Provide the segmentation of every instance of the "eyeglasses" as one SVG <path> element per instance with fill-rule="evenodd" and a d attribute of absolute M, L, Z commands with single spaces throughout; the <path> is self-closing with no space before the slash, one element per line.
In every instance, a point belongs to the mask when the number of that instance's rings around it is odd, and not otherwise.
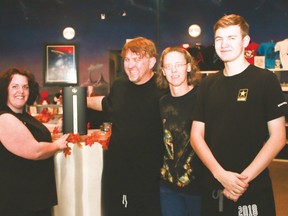
<path fill-rule="evenodd" d="M 177 70 L 184 66 L 188 64 L 189 63 L 175 63 L 177 64 L 172 65 L 174 64 L 167 64 L 163 66 L 163 69 L 166 71 L 170 71 L 174 68 Z"/>

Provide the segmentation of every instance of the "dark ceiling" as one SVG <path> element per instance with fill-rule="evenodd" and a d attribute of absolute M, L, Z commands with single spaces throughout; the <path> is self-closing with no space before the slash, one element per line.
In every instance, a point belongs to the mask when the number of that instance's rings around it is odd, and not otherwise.
<path fill-rule="evenodd" d="M 108 28 L 122 26 L 124 31 L 116 32 L 119 34 L 127 33 L 124 26 L 128 26 L 130 31 L 141 31 L 142 28 L 150 28 L 161 41 L 171 34 L 171 37 L 182 32 L 184 27 L 187 34 L 187 26 L 194 23 L 200 24 L 204 34 L 203 43 L 209 43 L 206 32 L 211 36 L 212 26 L 216 20 L 226 13 L 238 13 L 246 17 L 251 26 L 251 31 L 256 38 L 260 37 L 262 33 L 258 33 L 268 27 L 272 33 L 278 34 L 279 26 L 285 31 L 284 25 L 288 17 L 288 0 L 186 0 L 84 0 L 2 0 L 0 10 L 1 40 L 8 40 L 4 37 L 11 37 L 11 33 L 17 34 L 21 34 L 21 29 L 24 36 L 26 31 L 37 30 L 50 35 L 51 28 L 58 29 L 68 25 L 77 27 L 78 34 L 90 32 L 99 31 L 95 26 L 100 25 L 103 29 L 103 22 Z M 106 18 L 104 21 L 100 19 L 100 14 L 105 14 Z M 126 17 L 122 16 L 125 11 Z"/>
<path fill-rule="evenodd" d="M 250 35 L 253 41 L 260 43 L 272 40 L 278 41 L 288 37 L 287 21 L 288 17 L 288 0 L 1 0 L 0 7 L 0 69 L 15 64 L 30 68 L 38 73 L 40 78 L 43 68 L 43 46 L 48 43 L 80 43 L 80 71 L 86 72 L 90 66 L 99 64 L 103 65 L 103 70 L 107 71 L 109 66 L 107 62 L 108 50 L 120 50 L 126 39 L 138 36 L 147 37 L 155 41 L 159 51 L 168 46 L 180 45 L 184 43 L 209 45 L 213 44 L 213 26 L 216 21 L 225 14 L 237 13 L 246 18 L 250 25 Z M 75 28 L 76 36 L 72 41 L 66 41 L 62 35 L 63 29 L 68 26 Z M 191 24 L 197 24 L 201 26 L 202 31 L 200 36 L 196 38 L 191 38 L 188 33 L 188 29 Z M 105 20 L 101 20 L 101 14 L 105 14 Z M 122 16 L 124 11 L 127 16 Z"/>

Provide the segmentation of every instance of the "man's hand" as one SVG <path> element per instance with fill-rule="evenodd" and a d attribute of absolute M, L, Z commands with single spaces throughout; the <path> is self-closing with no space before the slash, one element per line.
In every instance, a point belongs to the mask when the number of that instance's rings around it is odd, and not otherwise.
<path fill-rule="evenodd" d="M 249 185 L 245 180 L 247 180 L 247 177 L 243 175 L 233 172 L 227 171 L 223 171 L 216 176 L 216 179 L 221 183 L 224 188 L 223 193 L 223 195 L 229 199 L 234 201 L 235 202 L 239 199 L 240 195 L 241 197 L 247 189 Z"/>

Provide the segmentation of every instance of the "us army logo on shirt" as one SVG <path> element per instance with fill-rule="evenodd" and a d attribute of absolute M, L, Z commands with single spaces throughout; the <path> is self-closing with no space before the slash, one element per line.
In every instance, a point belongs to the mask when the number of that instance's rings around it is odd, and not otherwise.
<path fill-rule="evenodd" d="M 246 101 L 248 97 L 248 89 L 240 89 L 238 95 L 237 101 Z"/>

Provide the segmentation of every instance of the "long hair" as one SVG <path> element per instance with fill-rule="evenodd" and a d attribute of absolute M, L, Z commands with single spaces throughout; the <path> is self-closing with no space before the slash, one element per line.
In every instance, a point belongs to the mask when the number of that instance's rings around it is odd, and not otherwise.
<path fill-rule="evenodd" d="M 6 106 L 7 106 L 8 94 L 8 87 L 11 82 L 12 79 L 15 74 L 23 75 L 23 76 L 27 77 L 28 81 L 29 89 L 29 96 L 27 101 L 27 105 L 32 105 L 35 101 L 39 95 L 39 86 L 38 82 L 36 82 L 34 75 L 29 71 L 25 69 L 19 68 L 9 68 L 6 70 L 1 72 L 0 75 L 0 107 L 2 108 Z"/>
<path fill-rule="evenodd" d="M 186 63 L 190 63 L 191 65 L 191 71 L 187 73 L 187 77 L 188 85 L 197 85 L 199 82 L 199 78 L 196 77 L 198 71 L 199 73 L 199 68 L 197 64 L 195 63 L 194 59 L 190 54 L 189 52 L 184 49 L 180 47 L 166 47 L 168 48 L 164 49 L 161 55 L 159 63 L 157 80 L 157 84 L 160 88 L 164 88 L 164 89 L 169 87 L 169 84 L 166 78 L 163 74 L 162 72 L 163 68 L 163 62 L 166 55 L 171 52 L 177 52 L 183 54 L 186 61 Z"/>

